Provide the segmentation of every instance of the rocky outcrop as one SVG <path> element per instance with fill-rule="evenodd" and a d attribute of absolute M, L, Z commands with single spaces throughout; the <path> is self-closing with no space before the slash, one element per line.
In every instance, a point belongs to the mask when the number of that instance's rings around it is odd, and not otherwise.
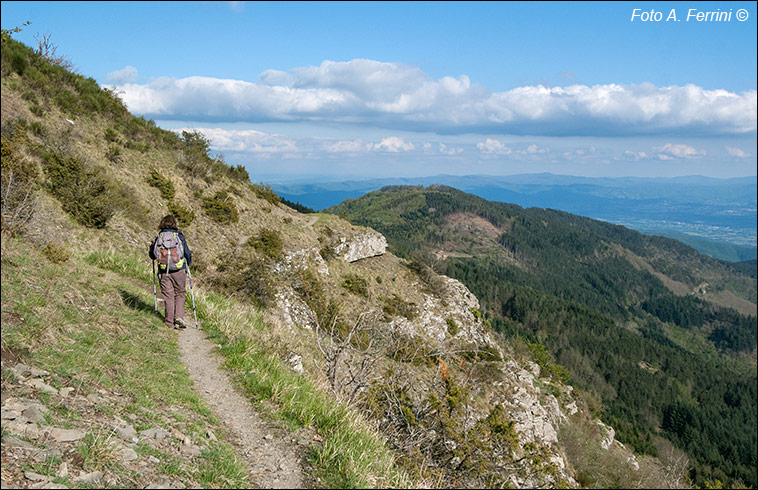
<path fill-rule="evenodd" d="M 334 250 L 337 256 L 348 262 L 355 262 L 367 258 L 382 255 L 386 252 L 387 246 L 386 238 L 381 234 L 373 230 L 366 229 L 366 230 L 350 237 L 340 237 L 338 243 L 334 246 Z"/>

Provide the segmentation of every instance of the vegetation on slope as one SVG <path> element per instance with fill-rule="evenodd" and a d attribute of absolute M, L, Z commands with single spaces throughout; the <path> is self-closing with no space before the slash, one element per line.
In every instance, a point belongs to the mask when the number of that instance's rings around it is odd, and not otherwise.
<path fill-rule="evenodd" d="M 174 134 L 129 114 L 114 95 L 15 41 L 4 31 L 2 52 L 3 140 L 3 345 L 30 364 L 43 363 L 56 376 L 75 378 L 83 371 L 82 391 L 97 390 L 99 381 L 149 405 L 161 410 L 163 403 L 180 406 L 194 394 L 183 389 L 185 379 L 178 364 L 168 366 L 174 385 L 156 387 L 164 378 L 156 376 L 147 387 L 120 378 L 112 353 L 157 352 L 175 363 L 175 350 L 156 351 L 153 345 L 171 341 L 171 334 L 163 333 L 149 303 L 150 270 L 144 253 L 158 221 L 169 210 L 177 215 L 193 250 L 193 275 L 199 320 L 228 360 L 227 367 L 262 410 L 294 430 L 314 430 L 318 435 L 309 449 L 309 460 L 319 485 L 331 487 L 508 485 L 512 480 L 536 484 L 569 485 L 541 440 L 517 445 L 517 431 L 491 396 L 509 397 L 512 387 L 497 385 L 506 373 L 535 356 L 540 374 L 521 373 L 527 380 L 524 389 L 536 392 L 535 406 L 570 398 L 561 382 L 567 375 L 538 341 L 503 348 L 463 341 L 466 328 L 484 332 L 491 325 L 477 309 L 441 319 L 443 341 L 386 329 L 387 325 L 414 325 L 429 313 L 426 300 L 436 298 L 443 308 L 460 298 L 440 296 L 446 282 L 420 262 L 407 263 L 389 255 L 353 265 L 336 258 L 336 246 L 353 227 L 334 216 L 303 216 L 289 209 L 266 184 L 253 185 L 243 167 L 226 166 L 221 156 L 209 156 L 209 142 L 199 133 Z M 666 482 L 656 461 L 642 460 L 643 471 L 629 471 L 628 451 L 600 452 L 597 432 L 572 421 L 567 439 L 577 442 L 569 458 L 583 485 L 661 486 Z M 223 443 L 198 462 L 173 463 L 157 468 L 189 485 L 246 487 L 233 456 L 223 453 Z M 274 294 L 288 290 L 315 315 L 315 331 L 282 323 L 265 308 L 279 300 Z M 313 269 L 286 269 L 303 246 L 329 268 L 328 278 Z M 51 302 L 48 310 L 27 304 L 23 287 L 36 283 L 45 294 L 28 297 Z M 38 278 L 15 258 L 26 248 L 34 264 L 45 263 L 46 272 Z M 117 486 L 143 486 L 149 483 L 134 473 L 127 479 L 119 468 L 112 470 Z M 66 368 L 67 342 L 90 348 L 87 355 Z M 122 333 L 122 319 L 141 336 L 105 335 L 89 340 L 90 330 Z M 295 351 L 303 356 L 304 375 L 295 375 L 285 363 Z M 122 406 L 108 409 L 148 423 Z M 61 465 L 61 460 L 47 461 L 47 472 Z"/>
<path fill-rule="evenodd" d="M 548 347 L 557 362 L 569 370 L 573 384 L 595 400 L 604 420 L 616 429 L 620 439 L 643 453 L 657 454 L 655 438 L 659 432 L 696 459 L 691 476 L 700 484 L 712 479 L 756 485 L 756 354 L 755 275 L 746 275 L 672 240 L 647 236 L 621 227 L 555 211 L 490 202 L 444 186 L 419 187 L 395 186 L 376 191 L 327 210 L 383 232 L 396 253 L 424 262 L 465 283 L 479 298 L 495 330 Z M 729 297 L 744 313 L 724 306 Z"/>

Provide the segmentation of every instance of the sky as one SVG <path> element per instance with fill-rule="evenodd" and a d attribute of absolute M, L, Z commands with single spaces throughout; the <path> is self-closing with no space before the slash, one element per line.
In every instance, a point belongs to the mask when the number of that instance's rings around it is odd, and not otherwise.
<path fill-rule="evenodd" d="M 722 178 L 756 176 L 757 55 L 756 2 L 38 2 L 2 1 L 1 28 L 10 29 L 31 22 L 12 37 L 34 48 L 44 37 L 83 75 L 116 92 L 133 114 L 154 120 L 159 127 L 175 131 L 200 131 L 211 141 L 212 151 L 230 165 L 245 165 L 253 182 L 287 183 L 439 175 L 550 173 L 594 177 L 664 177 L 699 175 Z"/>

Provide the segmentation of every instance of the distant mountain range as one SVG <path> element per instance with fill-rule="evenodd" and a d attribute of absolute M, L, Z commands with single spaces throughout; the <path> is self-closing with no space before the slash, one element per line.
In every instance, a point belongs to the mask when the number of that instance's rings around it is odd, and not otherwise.
<path fill-rule="evenodd" d="M 355 181 L 302 184 L 272 184 L 272 188 L 285 199 L 318 210 L 338 204 L 346 199 L 355 198 L 388 185 L 447 185 L 489 200 L 516 204 L 525 207 L 550 208 L 609 222 L 650 234 L 672 237 L 716 258 L 732 261 L 756 259 L 757 215 L 757 177 L 718 179 L 699 176 L 668 178 L 593 178 L 548 174 L 503 176 L 470 175 L 466 176 L 444 175 L 414 178 L 392 178 Z"/>

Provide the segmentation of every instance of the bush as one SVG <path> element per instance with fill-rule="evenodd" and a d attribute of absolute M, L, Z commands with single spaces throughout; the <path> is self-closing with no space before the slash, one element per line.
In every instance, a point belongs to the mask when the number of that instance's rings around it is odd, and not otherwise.
<path fill-rule="evenodd" d="M 48 179 L 47 188 L 60 202 L 63 209 L 67 212 L 78 222 L 87 227 L 99 229 L 105 227 L 108 220 L 115 214 L 108 191 L 107 181 L 99 169 L 88 167 L 75 157 L 48 152 L 43 157 L 45 172 Z"/>
<path fill-rule="evenodd" d="M 64 245 L 58 245 L 50 241 L 42 250 L 43 254 L 53 263 L 57 263 L 58 264 L 66 262 L 70 258 L 70 254 L 67 250 Z"/>
<path fill-rule="evenodd" d="M 454 337 L 459 332 L 459 328 L 457 324 L 453 318 L 448 318 L 447 321 L 447 330 L 451 337 Z"/>
<path fill-rule="evenodd" d="M 210 218 L 217 222 L 222 224 L 235 223 L 239 221 L 239 215 L 235 205 L 226 191 L 219 191 L 214 196 L 203 198 L 203 209 Z"/>
<path fill-rule="evenodd" d="M 164 199 L 171 201 L 175 195 L 175 190 L 171 181 L 163 176 L 152 166 L 149 171 L 149 174 L 146 178 L 146 182 L 151 186 L 157 188 Z"/>
<path fill-rule="evenodd" d="M 252 188 L 254 191 L 257 197 L 263 199 L 272 204 L 276 205 L 281 202 L 281 198 L 274 192 L 270 186 L 261 182 L 259 185 L 251 184 Z"/>
<path fill-rule="evenodd" d="M 368 281 L 361 277 L 356 274 L 348 274 L 344 279 L 341 286 L 350 292 L 359 296 L 366 297 L 366 299 L 369 295 L 368 285 Z"/>
<path fill-rule="evenodd" d="M 168 207 L 171 214 L 175 216 L 179 223 L 183 226 L 189 226 L 195 218 L 194 212 L 172 201 L 168 203 Z"/>
<path fill-rule="evenodd" d="M 283 243 L 281 235 L 278 231 L 264 228 L 265 229 L 261 229 L 257 237 L 248 241 L 247 244 L 253 246 L 255 249 L 269 257 L 277 260 L 281 255 L 283 248 Z"/>
<path fill-rule="evenodd" d="M 251 255 L 246 255 L 222 262 L 218 269 L 219 275 L 211 281 L 228 294 L 244 300 L 252 300 L 258 307 L 265 308 L 274 303 L 274 296 L 276 288 L 266 262 L 262 259 Z"/>
<path fill-rule="evenodd" d="M 412 321 L 418 314 L 418 309 L 415 303 L 405 301 L 405 300 L 394 294 L 392 298 L 382 297 L 379 299 L 383 301 L 383 309 L 388 321 L 390 317 L 398 316 L 402 316 Z"/>

